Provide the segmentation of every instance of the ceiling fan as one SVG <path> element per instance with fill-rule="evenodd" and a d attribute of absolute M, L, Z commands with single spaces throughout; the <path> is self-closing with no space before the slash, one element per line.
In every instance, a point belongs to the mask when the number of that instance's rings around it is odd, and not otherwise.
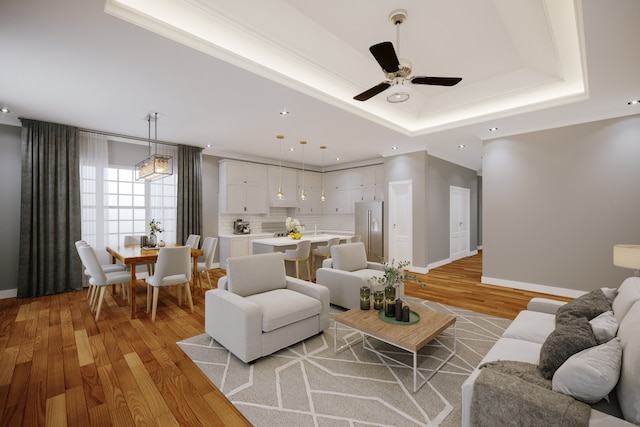
<path fill-rule="evenodd" d="M 390 92 L 387 98 L 389 102 L 396 103 L 406 101 L 410 96 L 404 85 L 405 81 L 409 81 L 413 84 L 449 86 L 453 86 L 459 83 L 463 79 L 459 77 L 443 77 L 411 76 L 412 70 L 411 63 L 407 60 L 403 59 L 399 59 L 391 42 L 387 41 L 370 46 L 372 47 L 368 48 L 382 69 L 385 75 L 388 80 L 381 83 L 355 96 L 354 99 L 360 101 L 365 101 L 382 92 L 390 88 Z M 400 49 L 399 38 L 399 31 L 400 25 L 407 19 L 407 13 L 404 9 L 391 12 L 390 19 L 396 28 L 397 44 L 398 54 Z"/>

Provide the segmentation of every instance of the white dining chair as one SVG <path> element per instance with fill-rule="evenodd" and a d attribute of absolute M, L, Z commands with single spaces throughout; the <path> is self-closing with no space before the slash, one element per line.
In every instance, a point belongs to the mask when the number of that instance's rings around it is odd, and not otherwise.
<path fill-rule="evenodd" d="M 177 285 L 177 291 L 178 305 L 181 305 L 182 299 L 182 292 L 186 293 L 192 314 L 194 310 L 189 283 L 192 275 L 192 270 L 190 261 L 191 253 L 191 246 L 182 246 L 180 247 L 163 247 L 159 251 L 154 275 L 146 279 L 147 285 L 147 314 L 152 306 L 152 322 L 155 323 L 159 291 L 160 287 Z M 151 290 L 153 287 L 153 302 L 151 299 Z"/>
<path fill-rule="evenodd" d="M 359 235 L 353 235 L 348 239 L 347 243 L 356 243 L 361 241 L 361 236 Z"/>
<path fill-rule="evenodd" d="M 202 248 L 203 254 L 202 259 L 198 263 L 197 271 L 201 276 L 206 273 L 206 275 L 209 284 L 209 288 L 212 288 L 212 286 L 208 272 L 212 268 L 214 256 L 218 241 L 218 238 L 212 237 L 206 237 L 203 242 Z M 202 279 L 200 279 L 200 287 L 202 290 Z"/>
<path fill-rule="evenodd" d="M 190 235 L 189 235 L 185 243 L 185 246 L 189 246 L 193 248 L 198 249 L 198 247 L 200 239 L 200 235 L 192 234 Z"/>
<path fill-rule="evenodd" d="M 124 286 L 129 283 L 130 277 L 130 273 L 124 270 L 106 273 L 99 262 L 94 250 L 91 246 L 87 245 L 78 247 L 78 252 L 82 262 L 86 268 L 90 276 L 90 284 L 96 288 L 90 301 L 90 307 L 92 311 L 95 307 L 96 313 L 95 321 L 98 321 L 102 305 L 104 298 L 104 294 L 107 286 L 113 284 L 120 284 Z M 98 287 L 100 289 L 99 294 L 96 298 Z"/>
<path fill-rule="evenodd" d="M 321 257 L 319 258 L 325 259 L 331 257 L 330 248 L 335 245 L 339 244 L 340 237 L 335 237 L 328 240 L 326 245 L 316 247 L 312 252 L 312 266 L 315 273 L 316 267 L 316 257 Z"/>
<path fill-rule="evenodd" d="M 124 265 L 120 264 L 102 264 L 101 266 L 104 272 L 107 273 L 125 271 Z M 88 288 L 87 298 L 91 301 L 94 297 L 94 293 L 98 287 L 89 284 L 89 290 Z M 77 249 L 83 246 L 91 246 L 84 240 L 79 240 L 75 242 L 76 249 Z M 90 275 L 85 264 L 83 263 L 81 257 L 81 261 L 83 264 L 84 269 L 83 273 L 90 279 Z M 77 255 L 80 255 L 79 250 Z"/>
<path fill-rule="evenodd" d="M 286 249 L 284 253 L 285 261 L 295 262 L 296 273 L 296 277 L 300 279 L 300 263 L 305 262 L 307 270 L 307 280 L 309 280 L 311 275 L 310 270 L 310 263 L 309 259 L 310 255 L 310 248 L 311 240 L 300 240 L 297 244 L 296 249 Z"/>

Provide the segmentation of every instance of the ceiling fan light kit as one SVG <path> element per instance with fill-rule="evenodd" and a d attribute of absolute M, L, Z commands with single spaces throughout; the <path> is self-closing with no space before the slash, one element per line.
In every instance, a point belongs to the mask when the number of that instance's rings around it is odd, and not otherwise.
<path fill-rule="evenodd" d="M 428 85 L 453 86 L 459 83 L 463 79 L 458 77 L 445 77 L 411 76 L 412 72 L 412 65 L 410 61 L 398 57 L 400 50 L 400 26 L 407 18 L 407 11 L 400 9 L 391 12 L 389 17 L 391 22 L 396 28 L 396 49 L 390 41 L 382 42 L 371 46 L 369 50 L 380 66 L 385 76 L 388 80 L 377 85 L 355 96 L 354 99 L 358 101 L 365 101 L 373 97 L 386 90 L 390 90 L 386 100 L 391 103 L 398 103 L 407 101 L 410 97 L 410 93 L 404 84 L 407 80 L 413 84 Z"/>

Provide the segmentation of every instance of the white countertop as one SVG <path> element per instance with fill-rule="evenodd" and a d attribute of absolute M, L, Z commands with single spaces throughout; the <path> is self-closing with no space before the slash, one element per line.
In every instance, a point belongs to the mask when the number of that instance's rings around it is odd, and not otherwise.
<path fill-rule="evenodd" d="M 250 233 L 248 234 L 219 234 L 220 239 L 221 238 L 241 238 L 245 237 L 260 238 L 265 238 L 272 237 L 274 233 Z"/>
<path fill-rule="evenodd" d="M 298 240 L 294 240 L 287 236 L 288 237 L 280 237 L 274 238 L 274 237 L 262 239 L 256 239 L 252 240 L 253 245 L 258 244 L 272 246 L 276 247 L 281 246 L 289 246 L 297 244 Z M 313 243 L 322 243 L 326 242 L 330 239 L 338 236 L 341 240 L 345 240 L 352 236 L 346 235 L 320 234 L 316 235 L 310 234 L 308 235 L 304 235 L 300 240 L 309 240 Z"/>

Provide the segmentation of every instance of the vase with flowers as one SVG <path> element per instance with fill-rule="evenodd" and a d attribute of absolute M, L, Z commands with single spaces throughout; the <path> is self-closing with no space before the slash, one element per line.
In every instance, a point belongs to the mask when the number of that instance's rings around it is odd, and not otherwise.
<path fill-rule="evenodd" d="M 395 316 L 395 304 L 397 299 L 396 290 L 400 283 L 404 283 L 407 281 L 412 281 L 417 282 L 417 276 L 413 274 L 405 274 L 405 267 L 411 263 L 407 261 L 397 261 L 393 260 L 389 263 L 382 260 L 383 269 L 384 273 L 383 276 L 375 276 L 371 278 L 371 282 L 384 285 L 384 302 L 383 307 L 385 311 L 385 315 L 389 317 Z M 424 283 L 418 282 L 423 289 L 427 286 Z"/>
<path fill-rule="evenodd" d="M 298 240 L 302 238 L 301 227 L 302 227 L 298 219 L 296 218 L 287 217 L 285 224 L 288 234 L 291 239 Z"/>
<path fill-rule="evenodd" d="M 163 232 L 163 230 L 161 226 L 161 222 L 158 221 L 154 219 L 153 218 L 149 224 L 149 233 L 150 233 L 148 242 L 148 246 L 151 247 L 155 247 L 157 244 L 157 234 Z"/>

